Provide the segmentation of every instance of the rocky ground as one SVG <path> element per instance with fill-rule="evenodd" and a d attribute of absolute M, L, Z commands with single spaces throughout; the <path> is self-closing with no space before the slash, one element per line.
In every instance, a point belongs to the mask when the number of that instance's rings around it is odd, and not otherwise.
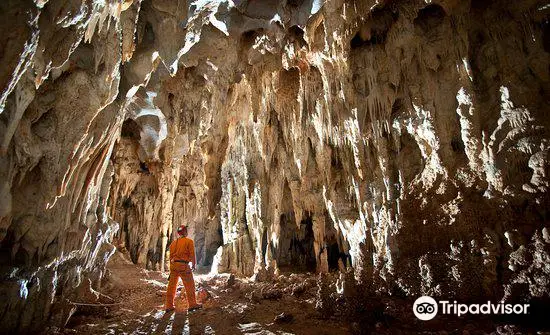
<path fill-rule="evenodd" d="M 128 257 L 118 252 L 108 264 L 109 273 L 98 303 L 77 305 L 77 310 L 64 329 L 49 326 L 44 333 L 68 334 L 328 334 L 486 334 L 550 334 L 550 332 L 535 330 L 528 324 L 513 325 L 507 320 L 496 320 L 485 318 L 470 320 L 454 317 L 439 317 L 429 322 L 423 322 L 415 319 L 410 307 L 412 303 L 408 300 L 395 298 L 380 298 L 368 304 L 364 319 L 350 320 L 350 315 L 344 315 L 338 304 L 347 304 L 343 299 L 335 299 L 335 306 L 329 306 L 334 315 L 323 315 L 319 309 L 319 279 L 311 274 L 285 274 L 278 276 L 275 280 L 257 281 L 236 278 L 229 274 L 211 275 L 196 275 L 198 298 L 204 305 L 202 310 L 187 312 L 185 299 L 177 297 L 176 312 L 166 313 L 162 310 L 168 274 L 143 269 L 129 262 Z"/>
<path fill-rule="evenodd" d="M 283 276 L 279 282 L 251 282 L 226 275 L 196 275 L 199 300 L 203 300 L 204 309 L 187 313 L 185 299 L 177 296 L 175 313 L 166 313 L 162 310 L 167 282 L 167 275 L 158 271 L 148 271 L 132 264 L 122 254 L 117 253 L 109 264 L 110 273 L 101 300 L 107 306 L 79 306 L 65 329 L 49 328 L 45 333 L 73 334 L 148 334 L 155 333 L 178 334 L 235 334 L 239 333 L 282 334 L 346 334 L 350 332 L 349 324 L 336 320 L 322 320 L 318 318 L 315 309 L 316 278 L 310 275 L 301 275 Z M 113 299 L 109 303 L 105 295 Z M 284 291 L 283 286 L 289 288 Z"/>

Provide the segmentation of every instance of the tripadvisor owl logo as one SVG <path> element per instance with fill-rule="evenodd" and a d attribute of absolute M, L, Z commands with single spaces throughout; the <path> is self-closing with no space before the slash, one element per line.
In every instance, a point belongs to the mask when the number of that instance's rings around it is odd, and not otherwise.
<path fill-rule="evenodd" d="M 456 315 L 459 317 L 466 314 L 470 314 L 474 315 L 479 314 L 489 314 L 500 315 L 513 314 L 520 315 L 529 313 L 530 304 L 512 304 L 503 302 L 493 303 L 491 301 L 481 304 L 463 304 L 456 301 L 449 301 L 441 300 L 438 302 L 430 296 L 423 296 L 415 300 L 413 307 L 413 312 L 416 317 L 421 320 L 426 321 L 433 319 L 438 313 L 446 315 Z"/>
<path fill-rule="evenodd" d="M 413 311 L 416 317 L 421 320 L 426 321 L 433 319 L 437 315 L 438 309 L 438 305 L 436 301 L 432 298 L 428 296 L 423 296 L 415 300 L 413 307 Z"/>

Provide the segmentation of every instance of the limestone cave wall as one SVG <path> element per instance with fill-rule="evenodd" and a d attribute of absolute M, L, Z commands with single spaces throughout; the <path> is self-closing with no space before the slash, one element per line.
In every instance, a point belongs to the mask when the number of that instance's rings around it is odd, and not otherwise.
<path fill-rule="evenodd" d="M 424 1 L 264 0 L 202 1 L 170 0 L 9 0 L 0 2 L 0 224 L 2 292 L 1 319 L 7 330 L 30 330 L 48 322 L 64 323 L 75 309 L 66 299 L 99 289 L 107 260 L 116 247 L 127 249 L 133 262 L 149 268 L 165 269 L 167 247 L 180 223 L 188 224 L 196 243 L 199 266 L 261 279 L 284 270 L 320 272 L 351 268 L 382 292 L 407 296 L 428 295 L 471 300 L 488 297 L 511 300 L 548 299 L 550 282 L 549 173 L 550 49 L 549 4 L 536 0 Z"/>

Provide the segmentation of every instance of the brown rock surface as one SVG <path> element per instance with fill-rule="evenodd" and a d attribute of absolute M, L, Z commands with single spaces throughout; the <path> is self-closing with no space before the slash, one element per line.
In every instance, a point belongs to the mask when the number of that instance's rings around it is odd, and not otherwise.
<path fill-rule="evenodd" d="M 49 323 L 65 323 L 72 312 L 64 300 L 99 290 L 106 264 L 116 247 L 128 250 L 132 262 L 153 270 L 166 270 L 166 250 L 178 225 L 186 223 L 196 243 L 199 267 L 253 278 L 259 286 L 255 292 L 277 298 L 285 287 L 260 287 L 283 272 L 326 272 L 338 270 L 358 279 L 359 290 L 411 297 L 422 295 L 469 300 L 543 301 L 550 299 L 549 167 L 550 87 L 549 5 L 537 0 L 458 1 L 292 0 L 273 1 L 95 0 L 0 0 L 0 208 L 0 273 L 2 277 L 0 319 L 5 331 L 34 331 Z M 290 292 L 307 291 L 294 282 Z"/>

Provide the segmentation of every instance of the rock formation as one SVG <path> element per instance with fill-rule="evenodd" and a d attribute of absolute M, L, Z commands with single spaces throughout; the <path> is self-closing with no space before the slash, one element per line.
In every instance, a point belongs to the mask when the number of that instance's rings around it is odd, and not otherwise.
<path fill-rule="evenodd" d="M 526 300 L 550 298 L 549 154 L 550 100 L 550 6 L 543 1 L 479 0 L 474 1 L 324 0 L 9 0 L 0 2 L 0 223 L 2 291 L 1 319 L 5 330 L 33 330 L 48 322 L 64 323 L 72 310 L 66 299 L 76 292 L 97 289 L 115 244 L 128 249 L 134 262 L 150 268 L 165 269 L 167 248 L 177 226 L 186 222 L 196 243 L 199 264 L 217 271 L 260 278 L 283 270 L 324 272 L 352 267 L 358 278 L 369 278 L 380 291 L 413 297 L 423 294 L 448 298 Z"/>

